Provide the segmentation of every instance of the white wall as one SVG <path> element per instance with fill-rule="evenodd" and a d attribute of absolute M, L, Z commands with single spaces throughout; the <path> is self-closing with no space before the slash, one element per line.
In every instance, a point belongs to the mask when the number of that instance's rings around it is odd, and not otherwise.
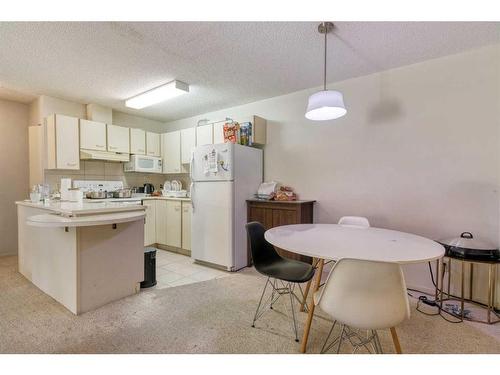
<path fill-rule="evenodd" d="M 0 255 L 16 254 L 17 250 L 17 218 L 15 201 L 27 198 L 29 190 L 28 185 L 29 172 L 28 165 L 28 116 L 29 114 L 28 105 L 24 104 L 0 99 L 0 148 L 2 155 L 0 158 L 0 169 L 1 173 L 0 182 Z"/>
<path fill-rule="evenodd" d="M 142 117 L 136 116 L 121 112 L 113 110 L 113 124 L 121 126 L 139 128 L 152 132 L 161 133 L 163 128 L 163 123 L 158 121 L 153 120 Z"/>
<path fill-rule="evenodd" d="M 235 120 L 254 114 L 268 119 L 268 143 L 265 148 L 265 177 L 294 187 L 300 198 L 316 199 L 315 222 L 334 223 L 343 215 L 360 215 L 368 217 L 373 226 L 402 230 L 437 239 L 456 236 L 463 231 L 469 231 L 481 238 L 497 244 L 499 239 L 499 210 L 498 187 L 499 182 L 500 44 L 341 82 L 329 86 L 343 92 L 349 113 L 339 120 L 320 123 L 306 120 L 304 114 L 308 96 L 318 89 L 312 89 L 165 124 L 165 131 L 194 126 L 201 117 L 217 121 L 231 115 Z M 430 286 L 426 267 L 417 266 L 406 269 L 407 283 L 418 286 Z"/>
<path fill-rule="evenodd" d="M 29 122 L 30 126 L 35 126 L 43 123 L 43 119 L 50 115 L 55 113 L 81 118 L 86 118 L 86 106 L 82 104 L 44 95 L 41 95 L 30 104 L 30 111 Z"/>

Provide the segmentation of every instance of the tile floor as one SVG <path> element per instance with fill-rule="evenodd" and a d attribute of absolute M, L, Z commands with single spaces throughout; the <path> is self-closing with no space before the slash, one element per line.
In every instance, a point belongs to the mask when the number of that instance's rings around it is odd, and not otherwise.
<path fill-rule="evenodd" d="M 157 284 L 155 288 L 160 289 L 199 282 L 218 278 L 228 276 L 232 273 L 200 265 L 195 263 L 190 257 L 168 251 L 157 249 L 156 258 L 156 272 Z"/>

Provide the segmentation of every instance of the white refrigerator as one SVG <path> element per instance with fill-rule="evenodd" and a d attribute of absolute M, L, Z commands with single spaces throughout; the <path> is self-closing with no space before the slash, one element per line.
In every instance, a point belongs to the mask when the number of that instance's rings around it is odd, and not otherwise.
<path fill-rule="evenodd" d="M 247 258 L 247 240 L 245 227 L 246 221 L 246 200 L 253 197 L 263 179 L 263 155 L 262 150 L 230 143 L 197 146 L 193 153 L 191 164 L 191 197 L 193 210 L 191 228 L 191 257 L 195 260 L 221 267 L 230 271 L 236 271 L 248 265 Z"/>

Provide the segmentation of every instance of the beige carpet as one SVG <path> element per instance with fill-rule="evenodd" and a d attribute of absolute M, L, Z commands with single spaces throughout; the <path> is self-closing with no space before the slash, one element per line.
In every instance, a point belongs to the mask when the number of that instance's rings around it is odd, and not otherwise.
<path fill-rule="evenodd" d="M 279 301 L 274 311 L 266 312 L 254 329 L 250 327 L 254 311 L 265 279 L 250 269 L 225 278 L 159 290 L 149 290 L 77 317 L 39 290 L 17 273 L 17 257 L 1 257 L 0 262 L 0 352 L 5 353 L 299 353 L 299 345 L 293 340 L 290 322 L 284 314 L 284 301 Z M 411 319 L 398 329 L 403 350 L 407 353 L 500 353 L 500 341 L 467 324 L 450 324 L 437 317 L 427 317 L 413 310 Z M 310 338 L 309 352 L 318 354 L 330 323 L 318 317 L 314 323 Z M 389 332 L 381 332 L 382 346 L 386 352 L 393 352 Z M 299 319 L 301 330 L 306 314 L 300 312 Z M 342 351 L 347 352 L 350 348 L 346 345 Z"/>

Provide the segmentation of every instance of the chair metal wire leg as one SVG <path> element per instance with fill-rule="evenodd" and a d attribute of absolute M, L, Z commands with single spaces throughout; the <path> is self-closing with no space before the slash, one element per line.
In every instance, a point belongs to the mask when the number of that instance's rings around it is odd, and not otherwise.
<path fill-rule="evenodd" d="M 275 285 L 272 280 L 271 282 L 273 289 L 271 296 L 271 297 L 270 309 L 274 309 L 273 308 L 274 301 L 275 303 L 277 299 L 275 301 L 274 298 L 275 293 L 276 289 L 276 285 Z"/>
<path fill-rule="evenodd" d="M 295 285 L 290 282 L 288 284 L 290 301 L 292 314 L 293 324 L 295 336 L 295 341 L 298 342 L 299 342 L 297 330 L 297 326 L 295 314 L 294 309 L 294 305 L 293 307 L 294 301 L 294 294 L 293 290 L 294 286 Z"/>
<path fill-rule="evenodd" d="M 341 346 L 342 343 L 346 325 L 344 324 L 343 323 L 341 333 L 339 339 L 337 348 L 336 353 L 339 354 Z"/>
<path fill-rule="evenodd" d="M 337 321 L 335 320 L 333 323 L 331 328 L 327 336 L 323 345 L 320 353 L 323 354 L 330 349 L 332 345 L 336 342 L 336 339 L 334 340 L 332 344 L 330 344 L 327 348 L 327 344 L 330 337 L 336 325 Z"/>
<path fill-rule="evenodd" d="M 378 334 L 376 330 L 372 330 L 373 338 L 375 346 L 376 352 L 378 354 L 383 354 L 382 346 L 381 345 Z"/>
<path fill-rule="evenodd" d="M 264 287 L 260 298 L 259 303 L 256 310 L 253 320 L 252 325 L 252 327 L 255 327 L 255 322 L 257 319 L 258 314 L 265 292 L 267 288 L 267 286 L 270 281 L 270 277 L 268 277 L 266 281 L 266 283 Z"/>

